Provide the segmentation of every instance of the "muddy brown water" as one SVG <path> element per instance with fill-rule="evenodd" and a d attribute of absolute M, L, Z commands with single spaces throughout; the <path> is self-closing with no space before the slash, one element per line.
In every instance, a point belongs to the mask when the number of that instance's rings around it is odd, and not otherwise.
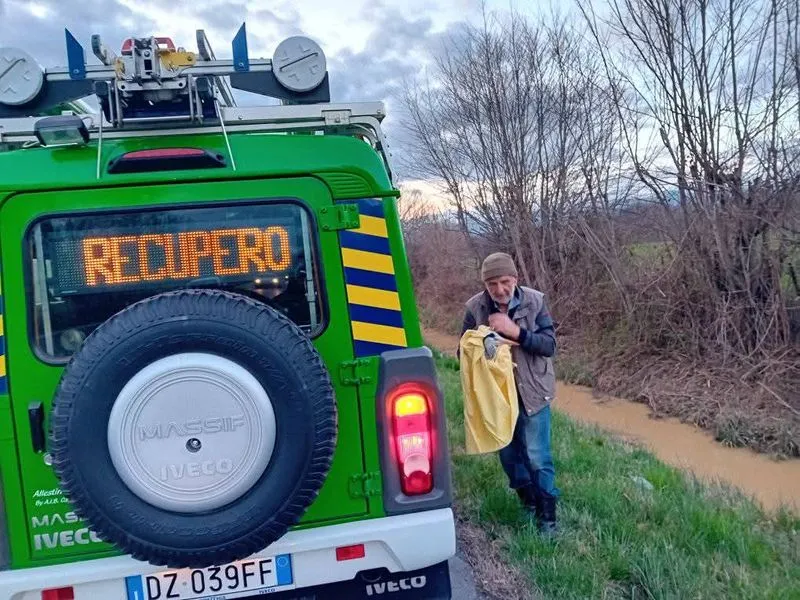
<path fill-rule="evenodd" d="M 671 418 L 653 419 L 647 406 L 622 399 L 608 397 L 596 398 L 589 388 L 559 382 L 553 408 L 566 414 L 578 421 L 596 425 L 629 441 L 646 447 L 663 461 L 694 474 L 703 481 L 718 481 L 738 488 L 761 503 L 766 510 L 774 510 L 784 504 L 800 514 L 800 459 L 777 461 L 748 449 L 728 447 L 716 442 L 710 434 L 696 427 Z M 453 355 L 458 345 L 458 338 L 437 331 L 425 330 L 424 335 L 427 343 L 438 350 Z"/>

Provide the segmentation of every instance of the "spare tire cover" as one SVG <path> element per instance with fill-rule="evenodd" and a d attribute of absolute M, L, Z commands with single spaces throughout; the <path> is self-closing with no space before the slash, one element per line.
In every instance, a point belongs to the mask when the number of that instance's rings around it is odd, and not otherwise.
<path fill-rule="evenodd" d="M 51 430 L 53 466 L 69 501 L 97 535 L 138 559 L 175 568 L 218 565 L 246 557 L 268 546 L 296 524 L 316 497 L 328 474 L 336 442 L 337 414 L 332 385 L 323 361 L 306 335 L 293 322 L 265 304 L 243 296 L 215 290 L 184 290 L 161 294 L 131 305 L 102 324 L 90 335 L 65 369 L 54 399 Z"/>

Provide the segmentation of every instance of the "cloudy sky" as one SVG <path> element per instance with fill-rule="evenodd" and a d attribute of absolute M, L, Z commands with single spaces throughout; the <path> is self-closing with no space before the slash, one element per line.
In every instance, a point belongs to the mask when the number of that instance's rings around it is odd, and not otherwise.
<path fill-rule="evenodd" d="M 68 28 L 83 45 L 90 63 L 97 62 L 91 51 L 91 34 L 99 33 L 108 47 L 118 51 L 123 38 L 135 36 L 158 35 L 171 37 L 177 45 L 196 50 L 194 29 L 204 28 L 217 57 L 230 57 L 231 41 L 241 23 L 246 21 L 250 56 L 269 58 L 280 41 L 290 35 L 303 34 L 315 39 L 326 53 L 331 80 L 333 101 L 384 100 L 390 114 L 385 122 L 389 136 L 403 125 L 396 115 L 396 93 L 404 78 L 419 74 L 428 58 L 445 36 L 456 34 L 464 22 L 481 20 L 481 0 L 252 0 L 175 0 L 169 2 L 147 0 L 0 0 L 0 46 L 19 46 L 32 54 L 45 66 L 62 65 L 66 63 L 64 28 Z M 524 0 L 486 0 L 487 10 L 502 11 L 512 7 L 525 12 L 525 6 L 538 4 Z M 247 104 L 252 99 L 243 94 L 239 100 Z M 395 142 L 395 152 L 402 151 Z"/>

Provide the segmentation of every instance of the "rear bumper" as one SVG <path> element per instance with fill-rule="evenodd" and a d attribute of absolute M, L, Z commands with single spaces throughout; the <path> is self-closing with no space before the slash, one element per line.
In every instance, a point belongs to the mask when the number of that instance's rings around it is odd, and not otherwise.
<path fill-rule="evenodd" d="M 452 510 L 443 509 L 290 532 L 253 558 L 290 554 L 296 590 L 351 580 L 364 571 L 385 569 L 392 573 L 414 572 L 446 561 L 455 554 L 455 526 Z M 165 570 L 126 556 L 119 556 L 51 566 L 13 570 L 0 573 L 0 600 L 41 600 L 41 590 L 46 589 L 73 586 L 74 600 L 129 600 L 125 577 L 149 574 Z M 364 557 L 337 562 L 335 548 L 363 543 L 365 547 Z"/>
<path fill-rule="evenodd" d="M 420 570 L 395 574 L 388 573 L 364 572 L 352 580 L 299 589 L 288 592 L 281 592 L 269 595 L 269 600 L 371 600 L 384 597 L 394 600 L 464 600 L 460 598 L 453 598 L 448 563 L 443 562 Z M 265 596 L 251 596 L 236 600 L 259 600 Z"/>

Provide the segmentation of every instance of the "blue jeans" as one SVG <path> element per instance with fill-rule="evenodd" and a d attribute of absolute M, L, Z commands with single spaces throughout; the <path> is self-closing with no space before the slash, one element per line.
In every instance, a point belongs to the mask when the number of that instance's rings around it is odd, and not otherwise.
<path fill-rule="evenodd" d="M 546 496 L 558 497 L 560 492 L 555 485 L 555 473 L 550 444 L 550 428 L 551 416 L 549 404 L 534 415 L 528 415 L 520 401 L 520 410 L 513 437 L 509 445 L 499 451 L 500 462 L 509 479 L 510 487 L 516 489 L 532 484 L 537 491 Z"/>

